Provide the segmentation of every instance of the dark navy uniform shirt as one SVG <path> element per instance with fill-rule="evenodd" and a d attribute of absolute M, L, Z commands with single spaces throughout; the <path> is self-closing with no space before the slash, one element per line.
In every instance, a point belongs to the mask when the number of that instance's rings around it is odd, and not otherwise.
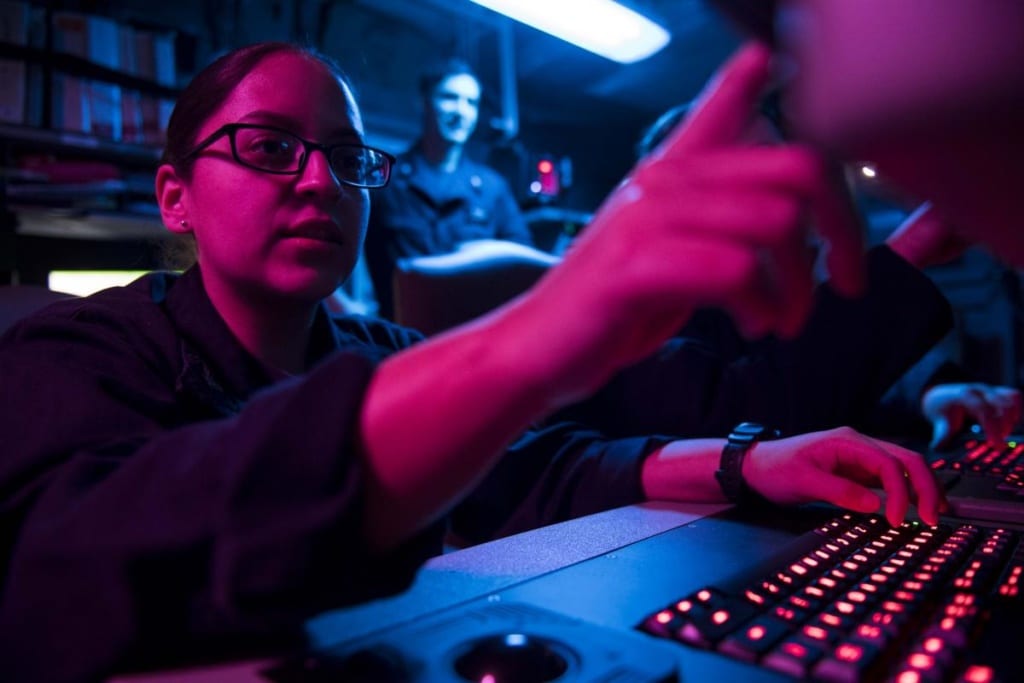
<path fill-rule="evenodd" d="M 531 235 L 506 181 L 493 169 L 464 157 L 454 172 L 443 172 L 427 162 L 416 147 L 400 157 L 388 187 L 373 192 L 369 228 L 366 240 L 366 260 L 382 315 L 392 317 L 391 277 L 394 264 L 401 258 L 448 253 L 456 249 L 460 243 L 478 239 L 502 239 L 533 246 Z"/>
<path fill-rule="evenodd" d="M 378 361 L 422 339 L 416 332 L 381 321 L 356 316 L 329 317 L 322 305 L 317 313 L 304 376 L 278 381 L 238 343 L 207 297 L 198 267 L 180 276 L 153 273 L 129 285 L 53 305 L 11 328 L 0 340 L 0 681 L 88 681 L 127 663 L 146 666 L 239 648 L 267 652 L 268 642 L 280 646 L 301 633 L 301 620 L 317 612 L 404 589 L 424 560 L 440 552 L 443 528 L 436 523 L 391 554 L 372 553 L 361 529 L 363 467 L 357 453 L 357 422 L 364 392 Z M 466 503 L 473 511 L 455 515 L 472 522 L 454 530 L 465 540 L 478 541 L 641 500 L 640 467 L 645 456 L 668 438 L 635 438 L 612 441 L 574 425 L 560 424 L 529 431 L 508 448 L 507 459 Z"/>
<path fill-rule="evenodd" d="M 440 550 L 441 529 L 435 524 L 393 554 L 373 554 L 361 534 L 362 467 L 355 448 L 360 403 L 377 362 L 421 339 L 416 332 L 372 319 L 317 313 L 304 377 L 277 381 L 239 344 L 208 300 L 198 268 L 180 277 L 158 273 L 90 297 L 59 302 L 16 325 L 0 341 L 0 679 L 42 681 L 88 681 L 127 661 L 146 664 L 232 647 L 258 648 L 299 630 L 303 618 L 323 609 L 362 601 L 404 588 L 421 562 Z M 563 420 L 525 433 L 449 518 L 454 532 L 471 543 L 638 501 L 643 494 L 639 473 L 646 455 L 671 438 L 635 434 L 723 435 L 737 422 L 753 418 L 791 430 L 839 425 L 873 405 L 885 388 L 950 327 L 950 307 L 927 279 L 885 248 L 871 255 L 868 296 L 856 301 L 838 299 L 825 290 L 800 340 L 738 348 L 693 328 L 694 339 L 673 339 L 653 358 L 621 373 L 593 400 L 576 408 L 574 418 L 600 427 L 601 434 Z"/>

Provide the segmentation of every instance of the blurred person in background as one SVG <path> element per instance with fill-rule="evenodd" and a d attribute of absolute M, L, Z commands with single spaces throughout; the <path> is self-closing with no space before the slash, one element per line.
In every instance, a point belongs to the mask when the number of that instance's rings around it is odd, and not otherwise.
<path fill-rule="evenodd" d="M 365 247 L 365 258 L 379 306 L 379 314 L 390 319 L 393 314 L 392 272 L 398 259 L 449 253 L 477 240 L 501 240 L 531 247 L 533 243 L 529 230 L 506 180 L 495 170 L 470 158 L 466 153 L 466 146 L 478 125 L 482 92 L 480 81 L 466 62 L 452 58 L 433 65 L 421 75 L 419 85 L 422 113 L 421 135 L 412 147 L 400 155 L 390 185 L 374 197 Z"/>

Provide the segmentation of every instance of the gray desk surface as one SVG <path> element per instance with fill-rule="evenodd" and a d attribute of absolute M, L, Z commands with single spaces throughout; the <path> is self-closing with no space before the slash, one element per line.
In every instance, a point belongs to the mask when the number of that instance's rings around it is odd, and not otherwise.
<path fill-rule="evenodd" d="M 358 637 L 387 626 L 396 625 L 509 587 L 535 577 L 611 551 L 726 509 L 722 504 L 697 504 L 644 503 L 604 512 L 446 554 L 428 561 L 409 590 L 399 595 L 347 609 L 328 612 L 312 620 L 308 626 L 312 644 L 324 646 Z M 264 681 L 257 673 L 273 660 L 239 662 L 216 666 L 115 677 L 107 683 L 235 683 Z"/>

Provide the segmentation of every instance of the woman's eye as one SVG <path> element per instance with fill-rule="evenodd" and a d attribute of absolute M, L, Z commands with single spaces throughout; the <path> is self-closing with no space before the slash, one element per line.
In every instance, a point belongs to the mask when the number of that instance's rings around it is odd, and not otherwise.
<path fill-rule="evenodd" d="M 290 156 L 295 145 L 289 140 L 277 137 L 264 137 L 253 140 L 250 146 L 250 150 L 254 153 L 269 157 L 277 157 Z"/>

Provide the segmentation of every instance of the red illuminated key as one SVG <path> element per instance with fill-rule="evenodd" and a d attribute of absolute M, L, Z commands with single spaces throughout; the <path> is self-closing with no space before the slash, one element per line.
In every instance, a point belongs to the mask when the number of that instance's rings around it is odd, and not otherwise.
<path fill-rule="evenodd" d="M 641 628 L 651 634 L 663 637 L 670 637 L 683 623 L 683 618 L 676 612 L 670 609 L 666 609 L 647 618 L 642 625 Z"/>
<path fill-rule="evenodd" d="M 830 654 L 821 660 L 813 669 L 813 674 L 816 679 L 830 681 L 854 683 L 865 678 L 865 674 L 877 658 L 878 650 L 869 644 L 849 641 L 841 643 L 832 650 Z"/>
<path fill-rule="evenodd" d="M 768 651 L 791 630 L 787 623 L 769 616 L 762 616 L 741 628 L 721 642 L 718 649 L 723 653 L 747 661 L 752 661 L 758 658 Z"/>
<path fill-rule="evenodd" d="M 959 680 L 965 683 L 990 683 L 995 680 L 995 675 L 993 669 L 987 666 L 974 665 L 967 668 Z"/>
<path fill-rule="evenodd" d="M 754 614 L 754 609 L 748 604 L 738 601 L 730 601 L 723 599 L 715 599 L 702 606 L 701 610 L 695 610 L 684 617 L 684 624 L 677 630 L 677 637 L 684 642 L 700 647 L 709 648 L 739 627 Z"/>
<path fill-rule="evenodd" d="M 767 667 L 786 674 L 799 678 L 806 676 L 813 664 L 819 660 L 823 654 L 823 649 L 817 646 L 803 642 L 795 637 L 785 641 L 766 656 L 762 663 Z"/>

